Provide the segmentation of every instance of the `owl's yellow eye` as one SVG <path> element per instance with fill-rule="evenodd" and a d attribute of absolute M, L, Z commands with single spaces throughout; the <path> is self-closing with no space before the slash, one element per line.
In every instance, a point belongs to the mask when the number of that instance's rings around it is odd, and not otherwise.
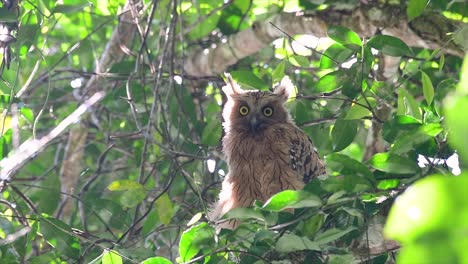
<path fill-rule="evenodd" d="M 239 113 L 244 116 L 248 114 L 249 112 L 249 107 L 245 105 L 241 106 L 239 109 Z"/>
<path fill-rule="evenodd" d="M 264 107 L 263 110 L 263 114 L 267 117 L 268 117 L 272 116 L 273 112 L 273 108 L 269 107 Z"/>

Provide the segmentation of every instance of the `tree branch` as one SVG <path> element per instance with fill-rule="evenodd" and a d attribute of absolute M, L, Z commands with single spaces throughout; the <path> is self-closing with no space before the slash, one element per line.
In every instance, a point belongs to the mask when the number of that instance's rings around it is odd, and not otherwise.
<path fill-rule="evenodd" d="M 241 59 L 259 51 L 276 39 L 285 36 L 277 27 L 290 35 L 307 34 L 317 37 L 326 37 L 328 28 L 333 25 L 340 25 L 350 28 L 362 37 L 369 38 L 375 35 L 379 31 L 383 34 L 395 36 L 401 39 L 410 46 L 430 49 L 441 48 L 444 52 L 461 57 L 464 53 L 461 46 L 455 44 L 445 37 L 448 33 L 455 31 L 460 22 L 450 20 L 438 14 L 426 14 L 409 23 L 403 15 L 395 16 L 390 12 L 373 7 L 361 6 L 352 11 L 332 10 L 328 9 L 311 15 L 299 15 L 292 13 L 280 13 L 262 21 L 257 21 L 249 28 L 229 36 L 226 42 L 218 43 L 214 48 L 194 51 L 188 55 L 184 68 L 187 74 L 200 77 L 217 75 L 225 71 L 227 67 L 236 63 Z M 434 23 L 424 23 L 432 26 L 430 30 L 415 26 L 423 23 L 424 21 L 434 21 Z M 433 27 L 434 24 L 440 26 L 437 28 Z M 396 9 L 399 7 L 391 7 Z"/>

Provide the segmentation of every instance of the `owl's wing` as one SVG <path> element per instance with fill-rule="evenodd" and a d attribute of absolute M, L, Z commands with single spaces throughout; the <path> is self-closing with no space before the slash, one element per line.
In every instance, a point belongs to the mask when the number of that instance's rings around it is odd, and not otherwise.
<path fill-rule="evenodd" d="M 289 151 L 290 161 L 290 165 L 293 170 L 297 172 L 301 179 L 304 183 L 308 183 L 313 177 L 320 175 L 325 174 L 325 167 L 323 162 L 320 158 L 310 138 L 300 129 L 296 128 L 294 132 L 291 136 Z"/>

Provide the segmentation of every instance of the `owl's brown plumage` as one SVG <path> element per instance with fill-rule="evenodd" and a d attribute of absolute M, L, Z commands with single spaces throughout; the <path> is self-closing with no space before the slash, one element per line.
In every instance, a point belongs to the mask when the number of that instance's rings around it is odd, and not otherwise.
<path fill-rule="evenodd" d="M 325 173 L 325 168 L 316 151 L 309 137 L 293 123 L 284 105 L 294 87 L 288 77 L 284 77 L 279 85 L 271 92 L 266 92 L 254 90 L 243 90 L 228 75 L 229 83 L 222 88 L 228 99 L 223 109 L 224 129 L 223 148 L 229 171 L 222 184 L 222 188 L 219 199 L 210 215 L 211 220 L 217 219 L 233 208 L 251 206 L 254 200 L 265 201 L 278 192 L 289 189 L 301 189 L 311 178 Z M 222 228 L 233 228 L 232 224 L 223 224 Z"/>

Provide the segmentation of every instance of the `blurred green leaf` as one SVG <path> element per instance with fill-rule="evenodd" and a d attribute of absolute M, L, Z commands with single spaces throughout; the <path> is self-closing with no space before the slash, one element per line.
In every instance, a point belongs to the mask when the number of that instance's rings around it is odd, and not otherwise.
<path fill-rule="evenodd" d="M 32 109 L 26 107 L 22 107 L 20 110 L 21 113 L 23 117 L 27 120 L 32 123 L 33 121 L 34 123 L 34 118 Z"/>
<path fill-rule="evenodd" d="M 80 11 L 89 6 L 92 6 L 92 2 L 86 2 L 84 3 L 77 4 L 73 5 L 65 4 L 56 5 L 54 9 L 51 11 L 54 13 L 60 13 L 67 14 L 74 13 Z"/>
<path fill-rule="evenodd" d="M 317 213 L 308 219 L 304 221 L 303 225 L 301 230 L 306 236 L 311 237 L 316 234 L 317 231 L 321 228 L 325 221 L 326 217 L 327 216 L 323 213 Z"/>
<path fill-rule="evenodd" d="M 285 253 L 297 251 L 302 250 L 314 250 L 318 251 L 320 250 L 319 245 L 315 242 L 309 240 L 308 238 L 304 237 L 300 237 L 296 235 L 286 233 L 288 234 L 283 234 L 278 240 L 275 248 L 280 252 Z"/>
<path fill-rule="evenodd" d="M 348 120 L 355 119 L 360 119 L 364 117 L 371 116 L 371 111 L 367 108 L 363 106 L 367 106 L 372 109 L 377 105 L 377 101 L 372 97 L 367 97 L 366 99 L 362 98 L 361 98 L 356 102 L 358 103 L 353 103 L 351 107 L 347 113 L 344 119 Z"/>
<path fill-rule="evenodd" d="M 204 222 L 190 228 L 183 233 L 180 239 L 179 246 L 179 254 L 182 262 L 186 262 L 190 260 L 200 251 L 204 249 L 211 249 L 214 244 L 214 229 L 208 223 Z"/>
<path fill-rule="evenodd" d="M 379 181 L 378 185 L 377 183 L 377 188 L 381 190 L 384 190 L 393 189 L 397 187 L 399 185 L 400 181 L 399 179 L 384 179 L 386 180 Z"/>
<path fill-rule="evenodd" d="M 345 62 L 354 54 L 353 50 L 349 49 L 338 43 L 335 43 L 326 49 L 320 59 L 320 68 L 322 69 L 326 69 L 338 67 L 340 64 Z"/>
<path fill-rule="evenodd" d="M 399 137 L 391 148 L 389 152 L 393 154 L 402 154 L 415 149 L 416 146 L 436 136 L 444 130 L 440 124 L 434 123 L 436 124 L 426 124 L 415 129 L 411 130 Z"/>
<path fill-rule="evenodd" d="M 78 238 L 74 236 L 72 228 L 63 222 L 55 218 L 49 216 L 43 213 L 40 217 L 40 232 L 47 241 L 51 244 L 62 254 L 72 259 L 78 259 L 80 251 L 80 242 Z"/>
<path fill-rule="evenodd" d="M 305 191 L 299 190 L 285 190 L 275 195 L 265 202 L 262 209 L 266 210 L 275 211 L 281 211 L 287 208 L 295 208 L 316 207 L 321 206 L 321 202 L 320 198 L 313 194 Z"/>
<path fill-rule="evenodd" d="M 355 137 L 357 133 L 358 123 L 354 120 L 350 120 L 338 119 L 335 123 L 333 128 L 331 134 L 333 145 L 333 151 L 337 152 L 342 150 L 351 144 Z"/>
<path fill-rule="evenodd" d="M 139 183 L 131 180 L 115 180 L 117 181 L 113 181 L 107 188 L 112 191 L 132 190 L 136 189 L 139 190 L 144 190 L 144 186 Z"/>
<path fill-rule="evenodd" d="M 123 259 L 122 258 L 116 251 L 112 250 L 105 250 L 101 260 L 102 262 L 102 264 L 121 264 L 123 263 Z"/>
<path fill-rule="evenodd" d="M 457 97 L 453 96 L 446 99 L 444 103 L 444 111 L 446 115 L 446 119 L 445 126 L 449 133 L 448 139 L 450 144 L 459 152 L 461 158 L 464 162 L 468 163 L 468 143 L 467 139 L 468 123 L 466 120 L 465 112 L 468 108 L 468 97 Z"/>
<path fill-rule="evenodd" d="M 176 211 L 174 205 L 170 199 L 167 193 L 164 193 L 155 203 L 156 210 L 158 213 L 159 219 L 163 224 L 168 225 L 171 221 Z"/>
<path fill-rule="evenodd" d="M 307 57 L 298 55 L 294 55 L 289 57 L 289 62 L 293 65 L 299 67 L 308 68 L 310 67 L 310 63 Z"/>
<path fill-rule="evenodd" d="M 272 78 L 273 82 L 277 82 L 281 81 L 281 79 L 285 76 L 286 62 L 285 60 L 282 60 L 276 67 L 273 71 L 271 75 L 272 75 Z"/>
<path fill-rule="evenodd" d="M 151 257 L 153 258 L 149 258 L 143 261 L 142 264 L 171 264 L 173 263 L 169 260 L 165 258 L 161 257 Z"/>
<path fill-rule="evenodd" d="M 242 220 L 249 219 L 254 219 L 265 222 L 267 221 L 265 217 L 262 213 L 262 212 L 257 209 L 238 207 L 240 208 L 234 208 L 227 212 L 223 217 L 223 219 L 244 219 Z"/>
<path fill-rule="evenodd" d="M 373 48 L 378 50 L 382 52 L 382 53 L 386 55 L 398 57 L 403 56 L 408 56 L 412 54 L 410 49 L 403 41 L 398 38 L 392 36 L 386 35 L 378 35 L 373 37 L 369 40 L 367 44 Z"/>
<path fill-rule="evenodd" d="M 366 166 L 360 162 L 349 157 L 345 155 L 337 153 L 333 153 L 326 156 L 326 163 L 328 167 L 335 171 L 348 175 L 355 175 L 370 179 L 372 179 L 372 174 Z"/>
<path fill-rule="evenodd" d="M 395 202 L 390 211 L 389 216 L 384 231 L 385 235 L 390 239 L 394 239 L 402 243 L 410 243 L 424 240 L 421 239 L 433 236 L 440 237 L 455 236 L 454 239 L 464 232 L 468 231 L 468 200 L 466 194 L 466 186 L 468 186 L 468 174 L 463 174 L 457 177 L 444 175 L 436 175 L 425 178 L 416 182 L 401 195 Z"/>
<path fill-rule="evenodd" d="M 269 89 L 269 85 L 268 85 L 261 79 L 251 71 L 243 70 L 239 70 L 237 71 L 233 71 L 230 73 L 233 79 L 240 83 L 242 87 L 242 84 L 248 86 L 242 88 L 248 88 L 262 90 L 267 90 Z"/>
<path fill-rule="evenodd" d="M 408 3 L 407 7 L 406 12 L 408 19 L 408 21 L 410 21 L 417 17 L 421 15 L 425 9 L 429 1 L 430 0 L 409 0 Z"/>
<path fill-rule="evenodd" d="M 376 153 L 369 161 L 370 165 L 376 169 L 389 173 L 402 174 L 416 173 L 419 169 L 416 162 L 404 157 L 393 154 L 385 153 Z"/>
<path fill-rule="evenodd" d="M 320 245 L 326 244 L 334 241 L 354 230 L 357 228 L 353 227 L 349 227 L 345 229 L 343 229 L 331 228 L 322 233 L 316 235 L 314 242 L 318 243 Z"/>
<path fill-rule="evenodd" d="M 341 88 L 341 87 L 349 78 L 344 71 L 340 70 L 332 72 L 331 72 L 321 77 L 317 83 L 316 83 L 314 88 L 316 93 L 317 92 L 330 92 L 337 89 Z"/>
<path fill-rule="evenodd" d="M 434 97 L 434 88 L 432 84 L 432 82 L 430 78 L 425 72 L 421 71 L 421 79 L 423 91 L 424 96 L 427 103 L 429 105 L 431 104 Z"/>
<path fill-rule="evenodd" d="M 344 46 L 348 48 L 356 51 L 360 51 L 362 46 L 362 44 L 361 40 L 357 34 L 353 31 L 345 27 L 341 26 L 331 26 L 328 30 L 328 36 L 332 39 Z"/>

